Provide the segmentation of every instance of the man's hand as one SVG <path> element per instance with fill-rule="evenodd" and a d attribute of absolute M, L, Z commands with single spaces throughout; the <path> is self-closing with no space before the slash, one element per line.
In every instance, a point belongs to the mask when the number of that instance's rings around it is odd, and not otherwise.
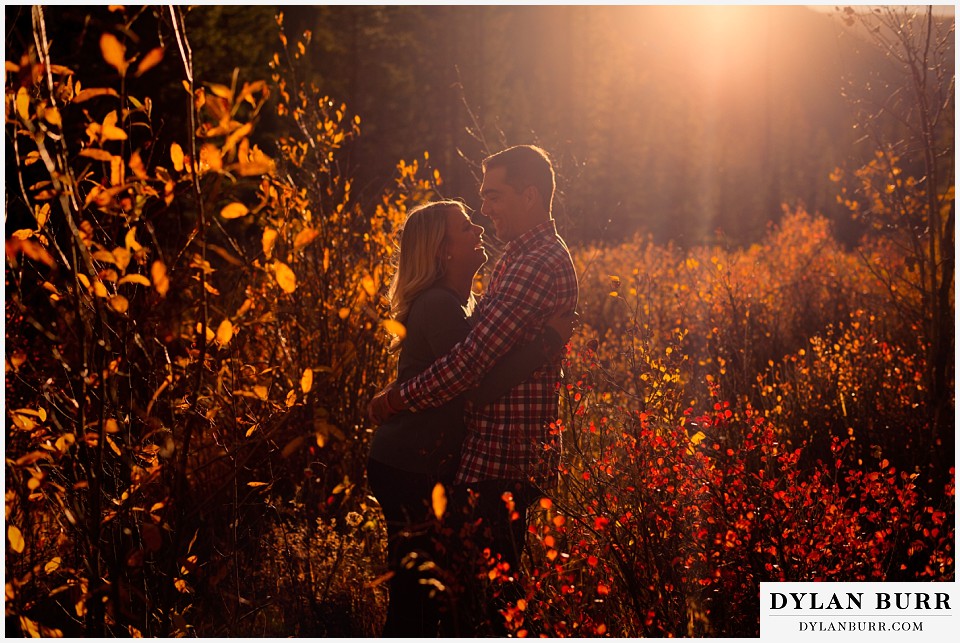
<path fill-rule="evenodd" d="M 371 401 L 368 406 L 368 417 L 374 424 L 381 424 L 390 418 L 403 410 L 400 399 L 399 388 L 396 382 L 392 382 L 389 386 L 377 394 Z"/>

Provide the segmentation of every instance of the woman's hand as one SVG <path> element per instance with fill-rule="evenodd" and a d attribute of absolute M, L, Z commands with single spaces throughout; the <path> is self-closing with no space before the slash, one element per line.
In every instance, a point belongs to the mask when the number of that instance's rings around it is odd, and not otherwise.
<path fill-rule="evenodd" d="M 391 417 L 400 412 L 399 393 L 399 389 L 395 381 L 390 383 L 387 387 L 375 395 L 368 406 L 368 418 L 375 424 L 382 424 Z M 390 400 L 394 400 L 392 404 Z"/>

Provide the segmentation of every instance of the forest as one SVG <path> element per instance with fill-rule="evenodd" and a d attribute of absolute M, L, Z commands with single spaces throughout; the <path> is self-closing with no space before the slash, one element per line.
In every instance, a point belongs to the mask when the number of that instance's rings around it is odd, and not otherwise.
<path fill-rule="evenodd" d="M 5 365 L 6 634 L 10 636 L 376 636 L 386 615 L 384 518 L 364 479 L 372 427 L 366 403 L 394 377 L 385 293 L 394 268 L 397 231 L 410 207 L 432 198 L 462 198 L 479 222 L 480 160 L 510 145 L 531 142 L 549 151 L 557 170 L 556 224 L 571 248 L 580 283 L 580 327 L 567 344 L 555 434 L 562 437 L 558 489 L 533 507 L 521 579 L 525 596 L 504 614 L 515 637 L 758 637 L 761 581 L 955 581 L 955 51 L 953 14 L 921 7 L 850 8 L 643 6 L 6 6 Z M 485 577 L 494 592 L 500 580 L 494 565 Z"/>

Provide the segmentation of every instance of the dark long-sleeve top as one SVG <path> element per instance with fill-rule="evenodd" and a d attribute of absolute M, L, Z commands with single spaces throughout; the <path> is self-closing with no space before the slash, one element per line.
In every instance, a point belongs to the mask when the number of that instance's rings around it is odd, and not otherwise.
<path fill-rule="evenodd" d="M 369 458 L 402 470 L 417 473 L 435 474 L 441 480 L 451 481 L 456 471 L 465 434 L 464 407 L 467 396 L 482 403 L 496 399 L 525 379 L 561 348 L 562 340 L 552 329 L 546 328 L 538 337 L 505 356 L 473 390 L 460 395 L 440 406 L 414 413 L 404 412 L 387 421 L 375 431 Z M 406 335 L 399 354 L 397 382 L 402 384 L 422 372 L 467 336 L 471 327 L 468 313 L 457 294 L 442 286 L 434 286 L 419 294 L 412 304 L 406 320 Z"/>

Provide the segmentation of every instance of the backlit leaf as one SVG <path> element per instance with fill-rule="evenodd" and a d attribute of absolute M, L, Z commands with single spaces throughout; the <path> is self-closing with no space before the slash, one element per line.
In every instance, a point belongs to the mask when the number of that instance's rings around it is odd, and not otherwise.
<path fill-rule="evenodd" d="M 294 242 L 294 249 L 298 250 L 306 246 L 319 236 L 319 231 L 314 228 L 305 228 L 296 235 Z"/>
<path fill-rule="evenodd" d="M 25 548 L 25 542 L 22 534 L 18 527 L 11 525 L 8 528 L 8 539 L 12 550 L 17 553 L 22 553 Z"/>
<path fill-rule="evenodd" d="M 246 205 L 238 202 L 233 202 L 222 208 L 220 215 L 225 219 L 234 219 L 242 217 L 248 214 L 249 210 Z"/>
<path fill-rule="evenodd" d="M 228 345 L 234 334 L 234 328 L 230 320 L 224 319 L 218 327 L 216 334 L 216 340 L 222 345 Z"/>
<path fill-rule="evenodd" d="M 156 47 L 147 53 L 141 60 L 137 67 L 135 75 L 139 77 L 141 75 L 161 62 L 164 56 L 165 51 L 163 47 Z"/>
<path fill-rule="evenodd" d="M 305 369 L 301 378 L 300 385 L 301 389 L 303 393 L 307 393 L 311 390 L 313 383 L 313 370 L 309 368 Z"/>
<path fill-rule="evenodd" d="M 116 37 L 109 33 L 104 33 L 101 37 L 100 42 L 100 46 L 103 57 L 105 61 L 116 69 L 121 75 L 125 74 L 128 64 L 125 58 L 126 48 Z"/>
<path fill-rule="evenodd" d="M 431 494 L 432 508 L 437 519 L 441 519 L 446 511 L 447 505 L 447 498 L 444 487 L 439 481 L 434 487 Z"/>
<path fill-rule="evenodd" d="M 17 113 L 23 121 L 29 121 L 29 107 L 30 99 L 28 91 L 25 87 L 20 87 L 17 93 L 16 100 L 16 109 Z"/>
<path fill-rule="evenodd" d="M 296 278 L 295 274 L 291 268 L 282 262 L 276 260 L 274 267 L 276 279 L 282 290 L 287 293 L 293 293 L 296 289 Z"/>
<path fill-rule="evenodd" d="M 376 291 L 375 283 L 373 279 L 369 275 L 365 275 L 361 281 L 361 286 L 368 296 L 373 297 Z"/>
<path fill-rule="evenodd" d="M 119 313 L 126 313 L 129 307 L 129 302 L 124 296 L 120 295 L 114 295 L 109 298 L 109 304 L 112 309 Z"/>
<path fill-rule="evenodd" d="M 262 242 L 262 246 L 265 257 L 270 258 L 272 255 L 273 248 L 275 244 L 278 234 L 277 230 L 270 228 L 266 228 L 263 233 Z"/>
<path fill-rule="evenodd" d="M 200 149 L 200 156 L 201 166 L 206 165 L 209 170 L 216 172 L 220 172 L 223 166 L 223 162 L 220 149 L 215 145 L 207 143 Z"/>
<path fill-rule="evenodd" d="M 100 138 L 104 141 L 111 140 L 126 140 L 127 136 L 126 132 L 116 126 L 118 119 L 117 111 L 114 110 L 107 114 L 101 126 Z"/>
<path fill-rule="evenodd" d="M 152 282 L 157 291 L 162 297 L 165 296 L 169 289 L 169 281 L 165 264 L 158 260 L 152 264 L 151 271 Z"/>
<path fill-rule="evenodd" d="M 59 556 L 53 558 L 45 564 L 44 569 L 45 573 L 51 573 L 59 568 L 62 560 Z"/>
<path fill-rule="evenodd" d="M 113 155 L 104 150 L 96 148 L 86 148 L 80 151 L 80 156 L 86 157 L 105 162 L 111 162 Z"/>
<path fill-rule="evenodd" d="M 270 483 L 258 481 L 252 481 L 247 483 L 247 486 L 254 487 L 259 487 L 266 486 Z"/>
<path fill-rule="evenodd" d="M 286 444 L 281 453 L 282 457 L 285 458 L 289 457 L 292 454 L 302 445 L 305 439 L 304 436 L 298 436 Z"/>
<path fill-rule="evenodd" d="M 401 341 L 405 338 L 406 334 L 405 326 L 401 322 L 391 319 L 386 319 L 382 321 L 382 325 L 385 330 L 392 335 L 396 336 Z"/>
<path fill-rule="evenodd" d="M 171 146 L 170 151 L 170 156 L 175 170 L 179 172 L 183 171 L 184 167 L 184 153 L 180 145 L 174 142 Z"/>
<path fill-rule="evenodd" d="M 78 92 L 72 101 L 74 104 L 84 102 L 95 97 L 107 95 L 110 96 L 118 96 L 118 93 L 113 88 L 92 88 L 88 89 L 84 89 Z"/>

